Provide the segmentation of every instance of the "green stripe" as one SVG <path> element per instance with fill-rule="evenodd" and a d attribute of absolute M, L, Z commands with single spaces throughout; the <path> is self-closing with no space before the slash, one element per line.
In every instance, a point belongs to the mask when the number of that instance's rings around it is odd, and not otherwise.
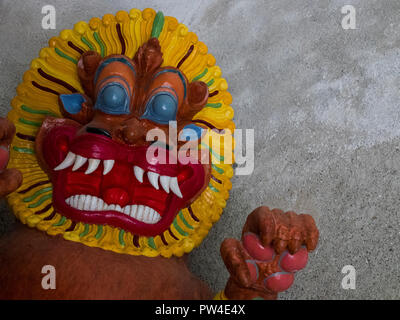
<path fill-rule="evenodd" d="M 105 55 L 105 48 L 104 44 L 101 39 L 97 32 L 93 32 L 95 33 L 93 34 L 95 39 L 99 45 L 101 49 L 101 56 L 104 57 Z"/>
<path fill-rule="evenodd" d="M 173 222 L 173 224 L 176 230 L 183 236 L 188 236 L 188 232 L 187 234 L 184 230 L 180 229 L 182 228 L 178 225 L 176 217 Z"/>
<path fill-rule="evenodd" d="M 160 35 L 164 26 L 164 21 L 165 21 L 163 12 L 159 11 L 156 15 L 154 20 L 151 34 L 151 38 L 158 38 Z"/>
<path fill-rule="evenodd" d="M 23 118 L 19 118 L 19 122 L 29 125 L 36 126 L 36 127 L 40 127 L 42 123 L 34 121 L 28 120 Z"/>
<path fill-rule="evenodd" d="M 30 113 L 34 114 L 49 115 L 56 117 L 58 117 L 59 116 L 54 113 L 46 110 L 38 110 L 32 109 L 26 106 L 27 105 L 22 105 L 21 108 L 22 110 L 27 112 Z"/>
<path fill-rule="evenodd" d="M 33 149 L 27 148 L 21 148 L 14 146 L 13 149 L 14 150 L 21 153 L 34 154 L 35 154 L 35 151 Z"/>
<path fill-rule="evenodd" d="M 181 210 L 179 213 L 179 216 L 182 221 L 186 227 L 190 229 L 194 229 L 185 219 L 183 215 L 183 213 Z"/>
<path fill-rule="evenodd" d="M 120 230 L 119 235 L 119 241 L 122 246 L 125 246 L 125 243 L 123 237 L 125 232 L 124 230 Z"/>
<path fill-rule="evenodd" d="M 212 185 L 210 182 L 209 185 L 208 185 L 211 190 L 215 192 L 219 192 L 220 191 L 213 186 Z"/>
<path fill-rule="evenodd" d="M 55 52 L 60 56 L 74 63 L 75 64 L 79 63 L 78 62 L 77 60 L 69 56 L 57 48 L 55 48 Z"/>
<path fill-rule="evenodd" d="M 209 103 L 205 105 L 207 106 L 206 107 L 216 108 L 220 108 L 222 105 L 222 103 Z"/>
<path fill-rule="evenodd" d="M 52 198 L 52 193 L 48 194 L 40 198 L 36 203 L 32 204 L 29 205 L 28 208 L 36 208 L 42 204 L 43 202 Z"/>
<path fill-rule="evenodd" d="M 46 187 L 48 188 L 44 188 L 40 190 L 39 190 L 31 196 L 27 197 L 22 200 L 25 202 L 30 202 L 32 201 L 40 195 L 44 193 L 52 190 L 52 187 Z"/>
<path fill-rule="evenodd" d="M 65 223 L 66 219 L 66 217 L 62 216 L 58 223 L 53 224 L 53 226 L 58 227 L 56 226 L 61 226 Z"/>
<path fill-rule="evenodd" d="M 89 225 L 87 224 L 85 224 L 84 231 L 78 236 L 81 237 L 86 236 L 89 232 Z"/>
<path fill-rule="evenodd" d="M 208 88 L 209 87 L 213 84 L 215 80 L 213 79 L 211 79 L 207 84 Z"/>
<path fill-rule="evenodd" d="M 223 174 L 224 172 L 224 170 L 220 168 L 213 164 L 212 163 L 212 168 L 218 172 L 219 174 Z"/>
<path fill-rule="evenodd" d="M 202 73 L 195 77 L 192 81 L 193 82 L 197 81 L 203 77 L 208 73 L 208 68 L 206 68 Z"/>
<path fill-rule="evenodd" d="M 96 239 L 99 239 L 101 236 L 103 232 L 103 227 L 102 225 L 98 225 L 98 230 L 95 236 Z"/>
<path fill-rule="evenodd" d="M 86 38 L 82 36 L 81 39 L 81 41 L 87 45 L 91 51 L 96 51 L 94 47 Z"/>
<path fill-rule="evenodd" d="M 210 147 L 204 143 L 201 143 L 201 145 L 209 149 L 209 150 L 217 159 L 218 157 L 220 161 L 224 161 L 224 156 L 221 156 L 218 154 Z"/>
<path fill-rule="evenodd" d="M 156 250 L 157 248 L 155 244 L 154 239 L 155 238 L 151 237 L 149 238 L 148 239 L 148 245 L 152 248 Z"/>

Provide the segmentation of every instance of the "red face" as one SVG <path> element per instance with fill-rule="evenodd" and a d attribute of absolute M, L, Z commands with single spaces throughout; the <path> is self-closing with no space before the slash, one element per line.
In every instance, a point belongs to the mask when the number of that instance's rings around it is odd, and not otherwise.
<path fill-rule="evenodd" d="M 140 48 L 134 60 L 121 56 L 110 56 L 102 59 L 92 52 L 84 54 L 78 64 L 78 74 L 86 94 L 61 95 L 59 100 L 62 113 L 67 119 L 46 119 L 38 135 L 36 145 L 39 161 L 53 182 L 53 205 L 58 212 L 74 221 L 95 224 L 104 224 L 120 228 L 138 235 L 153 236 L 160 234 L 169 227 L 178 212 L 194 201 L 207 185 L 210 175 L 210 167 L 195 159 L 184 165 L 176 154 L 185 142 L 170 143 L 169 122 L 175 122 L 178 135 L 189 130 L 199 135 L 188 135 L 194 144 L 201 136 L 201 129 L 190 122 L 192 118 L 205 104 L 208 98 L 208 86 L 199 82 L 189 84 L 185 76 L 176 68 L 160 68 L 162 57 L 157 40 L 153 39 Z M 163 134 L 153 141 L 147 141 L 147 133 L 154 128 Z"/>

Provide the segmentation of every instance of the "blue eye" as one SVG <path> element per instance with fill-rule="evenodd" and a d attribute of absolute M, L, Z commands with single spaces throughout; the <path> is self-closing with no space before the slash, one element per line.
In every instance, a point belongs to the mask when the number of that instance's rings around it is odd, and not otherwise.
<path fill-rule="evenodd" d="M 176 120 L 177 106 L 178 104 L 176 99 L 171 93 L 167 92 L 161 92 L 152 97 L 147 104 L 146 109 L 142 117 L 142 118 L 151 120 L 158 123 L 163 124 L 167 124 L 171 121 Z"/>
<path fill-rule="evenodd" d="M 185 126 L 180 133 L 179 138 L 180 141 L 188 141 L 199 140 L 201 137 L 203 133 L 204 129 L 193 124 L 188 124 L 190 125 Z"/>
<path fill-rule="evenodd" d="M 98 109 L 108 114 L 118 115 L 121 114 L 129 114 L 129 99 L 128 94 L 125 88 L 120 84 L 116 82 L 112 82 L 103 88 L 98 95 L 95 106 L 95 109 Z"/>

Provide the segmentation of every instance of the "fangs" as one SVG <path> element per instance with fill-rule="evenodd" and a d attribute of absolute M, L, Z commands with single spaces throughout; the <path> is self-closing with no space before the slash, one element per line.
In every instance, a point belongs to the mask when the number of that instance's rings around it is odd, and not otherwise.
<path fill-rule="evenodd" d="M 88 167 L 84 174 L 91 174 L 97 170 L 101 162 L 103 162 L 103 175 L 107 175 L 113 168 L 116 160 L 109 160 L 89 159 L 73 153 L 69 152 L 64 160 L 58 166 L 53 169 L 57 171 L 63 170 L 73 165 L 72 171 L 75 171 L 82 167 L 88 161 Z M 160 175 L 154 172 L 148 171 L 147 176 L 150 183 L 156 190 L 159 190 L 159 184 L 165 192 L 169 194 L 171 190 L 178 198 L 183 198 L 181 191 L 179 186 L 177 177 L 173 177 Z M 141 168 L 137 166 L 133 167 L 134 174 L 137 180 L 142 184 L 145 171 Z"/>
<path fill-rule="evenodd" d="M 88 159 L 79 155 L 69 152 L 63 162 L 62 162 L 53 170 L 58 171 L 63 170 L 73 165 L 72 171 L 76 171 L 80 168 L 88 161 L 88 167 L 84 174 L 90 174 L 96 171 L 102 160 L 96 159 Z M 107 175 L 112 169 L 114 165 L 115 161 L 113 160 L 103 160 L 103 165 L 104 169 L 103 171 L 103 175 Z"/>
<path fill-rule="evenodd" d="M 90 211 L 107 211 L 111 210 L 120 212 L 142 222 L 149 224 L 154 224 L 158 223 L 161 219 L 160 214 L 153 209 L 147 206 L 143 205 L 128 205 L 122 208 L 118 205 L 114 204 L 107 205 L 102 199 L 95 196 L 87 195 L 74 195 L 66 199 L 65 202 L 72 207 L 79 210 Z"/>
<path fill-rule="evenodd" d="M 161 176 L 159 174 L 149 171 L 147 173 L 148 179 L 151 185 L 157 190 L 159 190 L 159 180 L 163 189 L 166 193 L 170 193 L 170 189 L 174 194 L 180 198 L 184 198 L 179 187 L 177 177 Z M 145 171 L 141 168 L 137 166 L 134 166 L 134 172 L 135 176 L 139 182 L 143 183 L 143 176 Z"/>

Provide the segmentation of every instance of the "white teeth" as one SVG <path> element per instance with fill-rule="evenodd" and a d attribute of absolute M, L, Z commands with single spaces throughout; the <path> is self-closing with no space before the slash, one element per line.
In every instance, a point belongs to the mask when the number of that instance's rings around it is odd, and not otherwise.
<path fill-rule="evenodd" d="M 65 169 L 74 164 L 72 170 L 75 171 L 82 167 L 88 160 L 88 159 L 79 155 L 69 152 L 63 162 L 58 165 L 54 170 L 57 171 Z M 87 170 L 86 169 L 85 174 L 90 174 L 97 170 L 101 160 L 97 159 L 89 159 L 89 162 Z M 104 166 L 103 175 L 107 175 L 112 169 L 115 163 L 115 160 L 104 160 L 103 163 Z"/>
<path fill-rule="evenodd" d="M 148 171 L 147 173 L 148 179 L 151 185 L 157 190 L 159 190 L 159 184 L 158 180 L 159 180 L 162 187 L 165 192 L 169 194 L 170 190 L 177 196 L 180 198 L 184 198 L 179 187 L 177 177 L 161 176 L 158 174 L 154 172 Z M 134 173 L 138 181 L 142 182 L 143 184 L 143 179 L 144 171 L 143 169 L 137 166 L 134 166 Z"/>
<path fill-rule="evenodd" d="M 90 210 L 91 202 L 91 198 L 93 198 L 89 195 L 87 195 L 85 199 L 84 205 L 84 209 L 82 209 L 86 211 Z"/>
<path fill-rule="evenodd" d="M 141 168 L 137 166 L 134 166 L 134 172 L 135 176 L 139 182 L 143 183 L 143 178 L 144 170 Z"/>
<path fill-rule="evenodd" d="M 158 223 L 161 219 L 161 215 L 153 209 L 147 206 L 143 205 L 129 205 L 122 207 L 117 204 L 113 204 L 107 205 L 102 199 L 95 196 L 89 195 L 74 195 L 66 199 L 65 202 L 72 207 L 79 210 L 90 211 L 117 211 L 133 218 L 142 222 L 149 224 L 154 224 Z"/>
<path fill-rule="evenodd" d="M 69 152 L 66 157 L 63 161 L 64 162 L 60 163 L 56 168 L 53 169 L 56 171 L 62 170 L 70 166 L 74 163 L 76 156 L 74 153 L 70 152 Z"/>
<path fill-rule="evenodd" d="M 85 164 L 87 160 L 87 158 L 85 158 L 79 155 L 77 155 L 74 166 L 73 165 L 72 171 L 76 171 L 77 170 Z"/>
<path fill-rule="evenodd" d="M 75 208 L 78 208 L 79 195 L 75 195 L 73 198 L 73 202 L 72 206 Z"/>
<path fill-rule="evenodd" d="M 134 218 L 135 216 L 136 218 L 137 207 L 138 207 L 137 205 L 133 205 L 132 207 L 131 205 L 130 216 Z"/>
<path fill-rule="evenodd" d="M 143 217 L 143 221 L 145 222 L 149 222 L 149 217 L 150 209 L 152 209 L 146 206 L 144 209 Z"/>
<path fill-rule="evenodd" d="M 78 208 L 76 209 L 83 210 L 85 201 L 85 195 L 80 195 L 78 201 Z"/>
<path fill-rule="evenodd" d="M 112 169 L 114 165 L 115 161 L 113 160 L 104 160 L 103 162 L 104 168 L 103 175 L 107 175 Z"/>
<path fill-rule="evenodd" d="M 150 172 L 147 173 L 149 181 L 154 188 L 158 190 L 159 190 L 158 180 L 159 174 L 152 172 L 148 171 Z"/>
<path fill-rule="evenodd" d="M 182 194 L 179 187 L 177 177 L 172 177 L 170 181 L 170 188 L 174 194 L 176 194 L 179 198 L 183 198 Z"/>
<path fill-rule="evenodd" d="M 98 199 L 97 205 L 97 209 L 93 210 L 96 211 L 96 210 L 98 211 L 102 211 L 104 207 L 104 203 L 102 199 Z"/>
<path fill-rule="evenodd" d="M 162 187 L 166 193 L 169 193 L 169 189 L 170 181 L 171 177 L 165 176 L 160 176 L 160 182 Z"/>
<path fill-rule="evenodd" d="M 100 199 L 94 196 L 93 196 L 91 200 L 91 202 L 89 210 L 93 211 L 97 209 L 98 207 L 97 203 Z"/>
<path fill-rule="evenodd" d="M 85 173 L 86 174 L 90 174 L 94 172 L 98 167 L 101 161 L 97 159 L 89 159 L 89 162 L 88 167 Z"/>
<path fill-rule="evenodd" d="M 138 208 L 136 216 L 136 219 L 140 220 L 141 222 L 142 220 L 143 215 L 144 207 L 143 205 L 139 205 Z"/>

